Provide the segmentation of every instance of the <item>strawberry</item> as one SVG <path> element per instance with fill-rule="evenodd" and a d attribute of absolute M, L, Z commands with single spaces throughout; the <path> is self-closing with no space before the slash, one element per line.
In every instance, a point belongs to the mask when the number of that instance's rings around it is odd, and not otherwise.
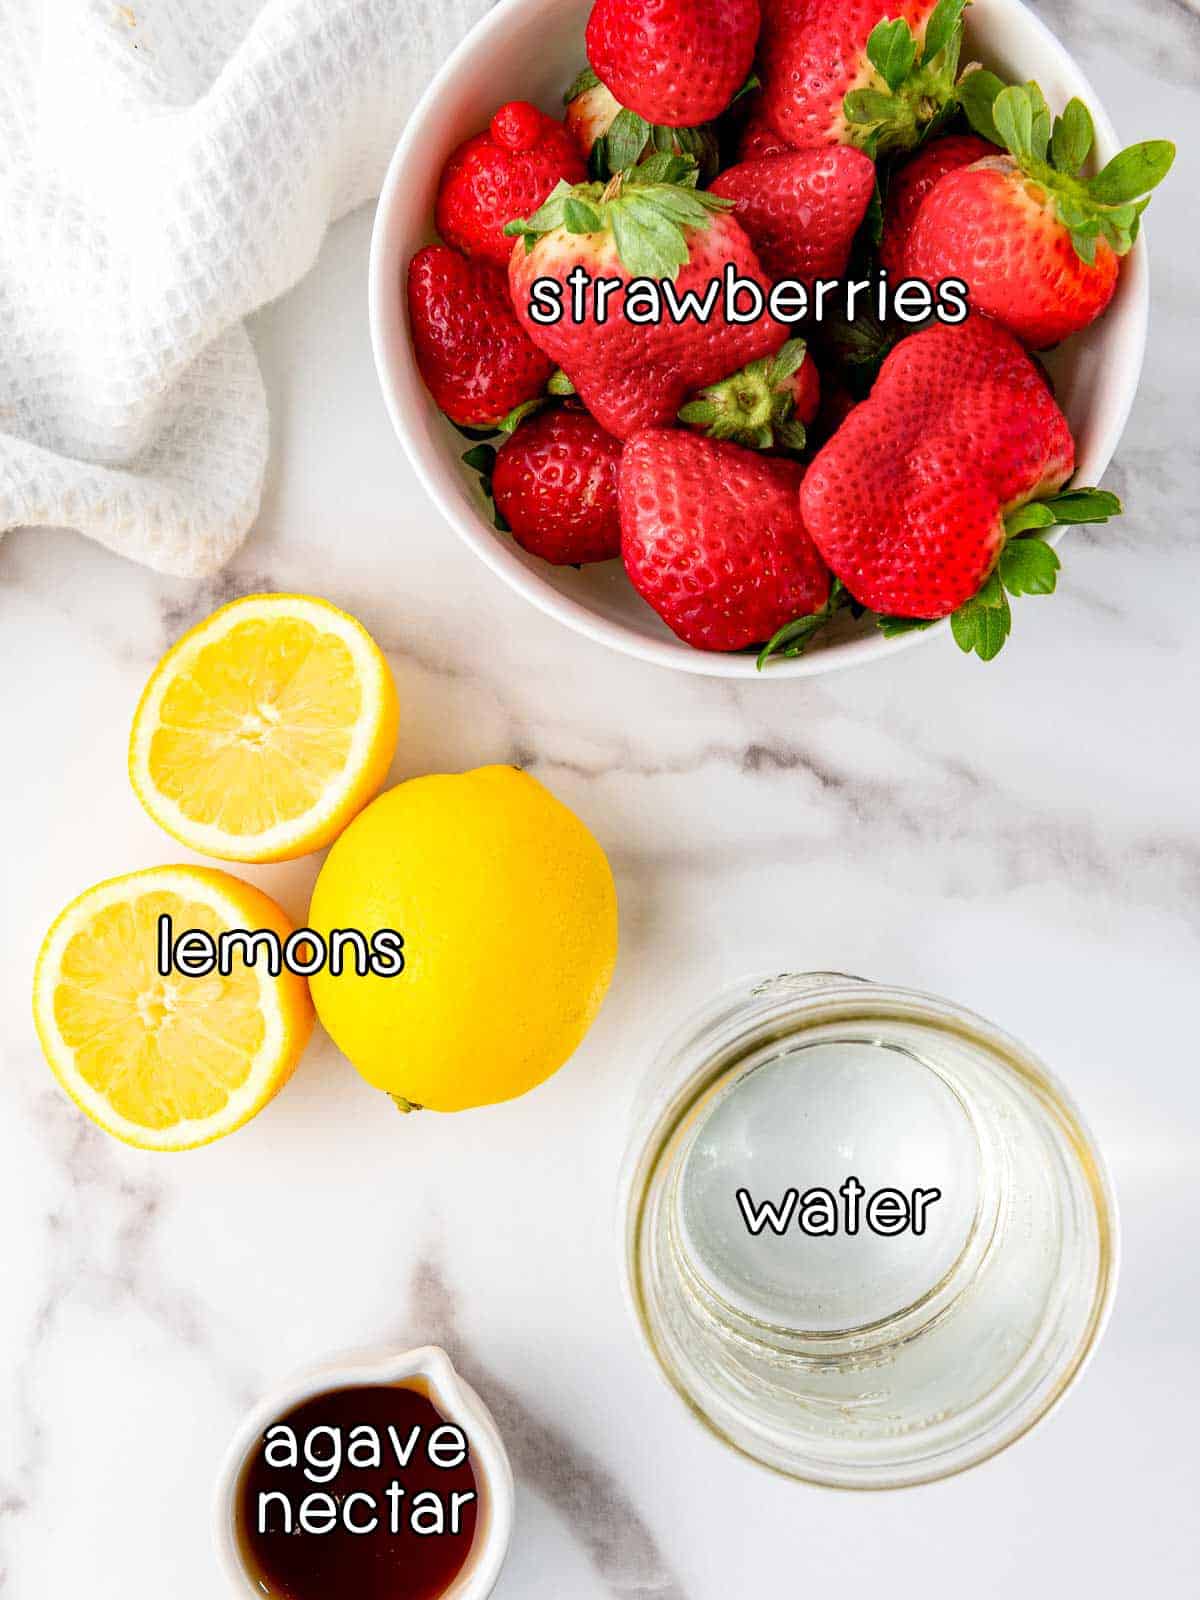
<path fill-rule="evenodd" d="M 986 140 L 973 134 L 959 134 L 933 139 L 891 176 L 888 186 L 879 256 L 883 267 L 898 277 L 903 275 L 905 253 L 920 206 L 933 187 L 947 174 L 995 154 L 995 147 Z"/>
<path fill-rule="evenodd" d="M 586 167 L 574 140 L 561 124 L 524 102 L 512 102 L 501 107 L 492 118 L 488 130 L 469 139 L 452 154 L 441 176 L 436 205 L 436 224 L 443 240 L 468 254 L 505 266 L 512 248 L 503 231 L 506 223 L 539 207 L 560 180 L 573 183 L 586 179 Z"/>
<path fill-rule="evenodd" d="M 680 420 L 690 427 L 698 428 L 714 439 L 730 440 L 755 449 L 768 449 L 777 446 L 796 451 L 806 448 L 806 426 L 814 420 L 820 407 L 820 378 L 803 339 L 792 339 L 773 356 L 754 361 L 732 377 L 702 390 L 679 413 Z"/>
<path fill-rule="evenodd" d="M 738 146 L 739 160 L 744 163 L 787 153 L 793 148 L 782 136 L 777 133 L 757 107 L 748 118 L 742 130 Z"/>
<path fill-rule="evenodd" d="M 1128 148 L 1091 179 L 1079 176 L 1095 141 L 1091 116 L 1080 100 L 1074 99 L 1053 123 L 1043 94 L 1035 83 L 1002 89 L 992 103 L 990 122 L 1006 152 L 944 176 L 922 202 L 903 257 L 904 273 L 934 282 L 950 276 L 967 282 L 973 307 L 995 318 L 1034 349 L 1047 348 L 1090 324 L 1105 311 L 1116 289 L 1121 257 L 1132 248 L 1150 192 L 1169 171 L 1176 151 L 1168 141 L 1153 141 Z"/>
<path fill-rule="evenodd" d="M 595 0 L 586 31 L 587 56 L 593 70 L 621 104 L 652 124 L 691 128 L 720 116 L 744 84 L 752 67 L 760 25 L 759 0 Z"/>
<path fill-rule="evenodd" d="M 408 277 L 408 302 L 413 342 L 419 371 L 438 406 L 457 424 L 468 427 L 495 426 L 513 409 L 544 391 L 555 365 L 536 347 L 521 328 L 510 301 L 503 271 L 487 262 L 468 260 L 443 244 L 423 248 L 411 261 Z"/>
<path fill-rule="evenodd" d="M 723 293 L 713 292 L 713 312 L 706 323 L 692 316 L 648 322 L 627 316 L 633 278 L 668 282 L 679 300 L 691 294 L 702 301 L 728 266 L 765 294 L 771 287 L 744 231 L 725 211 L 729 202 L 684 185 L 678 179 L 695 176 L 695 167 L 677 158 L 658 154 L 604 187 L 596 184 L 558 190 L 531 220 L 510 225 L 510 233 L 524 236 L 524 247 L 515 248 L 509 270 L 510 290 L 518 318 L 530 337 L 565 372 L 589 411 L 611 432 L 623 439 L 650 425 L 671 423 L 688 396 L 754 360 L 775 353 L 789 336 L 786 326 L 767 314 L 742 324 L 727 319 Z M 583 320 L 575 321 L 569 280 L 576 269 L 616 284 L 601 322 L 588 295 Z M 533 285 L 551 279 L 562 287 L 562 319 L 554 325 L 541 324 L 531 313 Z"/>
<path fill-rule="evenodd" d="M 1013 336 L 987 318 L 972 316 L 958 326 L 937 324 L 903 339 L 886 359 L 869 398 L 855 407 L 808 468 L 801 496 L 805 523 L 825 560 L 856 601 L 880 614 L 884 631 L 892 634 L 950 614 L 959 646 L 989 660 L 1002 647 L 1011 625 L 1008 595 L 1050 593 L 1060 564 L 1043 535 L 1054 523 L 1100 521 L 1121 511 L 1116 497 L 1089 488 L 1058 494 L 1075 467 L 1073 438 L 1043 374 Z"/>
<path fill-rule="evenodd" d="M 580 74 L 565 96 L 565 126 L 588 162 L 592 177 L 603 181 L 657 152 L 692 157 L 704 178 L 714 177 L 719 167 L 719 146 L 714 132 L 708 127 L 670 127 L 653 125 L 618 101 L 589 67 Z"/>
<path fill-rule="evenodd" d="M 583 411 L 558 409 L 543 412 L 522 424 L 498 452 L 492 469 L 491 488 L 496 507 L 523 549 L 550 562 L 575 565 L 609 560 L 620 556 L 620 526 L 617 504 L 617 470 L 623 447 Z"/>
<path fill-rule="evenodd" d="M 767 639 L 790 620 L 822 611 L 830 599 L 830 577 L 804 527 L 800 491 L 805 470 L 797 463 L 758 455 L 739 446 L 672 429 L 652 429 L 637 434 L 625 447 L 618 474 L 623 563 L 636 590 L 678 636 L 697 648 L 730 652 Z"/>
<path fill-rule="evenodd" d="M 590 67 L 580 74 L 565 96 L 566 113 L 564 119 L 565 127 L 578 146 L 585 159 L 589 159 L 595 147 L 606 135 L 623 108 L 615 97 L 600 81 Z M 640 157 L 645 147 L 643 143 L 636 159 Z"/>
<path fill-rule="evenodd" d="M 844 146 L 791 152 L 734 166 L 722 173 L 711 186 L 712 193 L 733 202 L 735 216 L 747 233 L 767 271 L 776 279 L 795 278 L 810 286 L 819 278 L 836 278 L 844 275 L 855 236 L 875 192 L 875 167 L 862 151 Z"/>
<path fill-rule="evenodd" d="M 914 148 L 928 126 L 954 106 L 965 0 L 765 0 L 761 47 L 762 115 L 793 147 L 808 148 L 831 143 L 857 145 L 873 156 L 888 151 Z"/>

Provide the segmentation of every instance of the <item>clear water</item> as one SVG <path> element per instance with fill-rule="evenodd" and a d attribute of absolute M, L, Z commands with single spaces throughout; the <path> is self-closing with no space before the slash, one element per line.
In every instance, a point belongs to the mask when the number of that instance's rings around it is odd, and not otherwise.
<path fill-rule="evenodd" d="M 680 1173 L 676 1211 L 680 1243 L 696 1274 L 710 1291 L 750 1317 L 783 1328 L 821 1333 L 861 1328 L 889 1319 L 930 1294 L 955 1266 L 970 1236 L 978 1208 L 982 1155 L 973 1119 L 958 1094 L 935 1069 L 904 1048 L 867 1039 L 806 1044 L 772 1056 L 726 1090 L 700 1128 Z M 858 1179 L 869 1197 L 878 1190 L 940 1190 L 940 1197 L 924 1207 L 925 1229 L 883 1236 L 868 1225 L 866 1197 L 860 1202 L 858 1232 L 846 1232 L 847 1206 L 838 1191 L 850 1176 Z M 837 1234 L 811 1236 L 791 1218 L 782 1235 L 766 1224 L 756 1236 L 747 1226 L 737 1196 L 744 1189 L 755 1212 L 765 1201 L 784 1206 L 790 1189 L 803 1196 L 812 1189 L 827 1189 L 837 1205 Z M 805 1213 L 810 1222 L 821 1220 L 810 1207 Z"/>

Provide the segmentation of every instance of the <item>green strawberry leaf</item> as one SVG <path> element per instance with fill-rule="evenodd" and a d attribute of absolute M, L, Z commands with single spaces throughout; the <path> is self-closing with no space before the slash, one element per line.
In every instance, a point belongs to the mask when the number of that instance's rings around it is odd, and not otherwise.
<path fill-rule="evenodd" d="M 674 279 L 689 259 L 688 232 L 709 227 L 713 213 L 730 209 L 732 202 L 696 189 L 697 169 L 691 157 L 658 153 L 628 171 L 615 175 L 607 184 L 587 183 L 573 187 L 561 182 L 533 216 L 508 223 L 504 232 L 511 237 L 524 237 L 527 251 L 532 251 L 539 237 L 563 227 L 573 232 L 611 231 L 622 263 L 633 276 Z"/>
<path fill-rule="evenodd" d="M 1116 516 L 1123 514 L 1124 507 L 1119 497 L 1110 492 L 1090 487 L 1067 490 L 1040 503 L 1052 514 L 1054 522 L 1058 524 L 1074 524 L 1103 523 Z"/>
<path fill-rule="evenodd" d="M 510 526 L 500 510 L 494 505 L 493 488 L 493 477 L 497 454 L 496 449 L 489 445 L 480 445 L 464 454 L 461 459 L 471 470 L 479 473 L 481 490 L 488 500 L 493 501 L 493 522 L 498 531 L 511 532 Z"/>
<path fill-rule="evenodd" d="M 1038 537 L 1031 536 L 1010 541 L 1003 549 L 999 563 L 1000 580 L 1011 595 L 1047 595 L 1054 592 L 1061 564 L 1056 552 Z"/>
<path fill-rule="evenodd" d="M 1005 87 L 1002 80 L 990 71 L 981 68 L 966 72 L 957 86 L 957 98 L 973 131 L 997 145 L 1004 144 L 994 119 L 994 104 Z"/>
<path fill-rule="evenodd" d="M 761 89 L 762 81 L 758 74 L 752 71 L 744 83 L 731 100 L 730 105 L 736 104 L 746 96 Z"/>
<path fill-rule="evenodd" d="M 794 338 L 788 340 L 771 359 L 769 379 L 772 387 L 779 387 L 799 371 L 807 355 L 807 342 L 802 338 Z"/>
<path fill-rule="evenodd" d="M 1094 228 L 1087 230 L 1077 229 L 1071 231 L 1071 241 L 1076 254 L 1083 263 L 1089 267 L 1094 266 L 1095 262 L 1099 229 L 1098 223 Z"/>
<path fill-rule="evenodd" d="M 780 628 L 760 652 L 757 659 L 758 671 L 764 670 L 771 658 L 794 659 L 803 654 L 812 640 L 829 619 L 823 609 L 809 616 L 797 619 Z"/>
<path fill-rule="evenodd" d="M 813 613 L 785 624 L 763 647 L 757 658 L 757 669 L 762 672 L 772 658 L 794 659 L 802 655 L 818 632 L 842 609 L 850 604 L 850 595 L 838 579 L 834 579 L 828 600 L 825 605 Z"/>
<path fill-rule="evenodd" d="M 1045 162 L 1048 156 L 1052 134 L 1052 116 L 1044 94 L 1037 82 L 1030 82 L 1025 86 L 1031 105 L 1033 114 L 1032 147 L 1034 159 L 1039 162 Z"/>
<path fill-rule="evenodd" d="M 998 574 L 995 570 L 985 582 L 977 595 L 956 610 L 951 616 L 952 631 L 959 648 L 967 653 L 975 652 L 983 661 L 989 661 L 999 654 L 1011 631 L 1011 608 Z"/>
<path fill-rule="evenodd" d="M 1044 161 L 1049 148 L 1051 133 L 1050 112 L 1041 89 L 1035 82 L 1011 86 L 1001 90 L 992 104 L 992 115 L 1000 141 L 1022 166 Z"/>
<path fill-rule="evenodd" d="M 514 219 L 508 222 L 503 230 L 506 236 L 531 238 L 549 232 L 563 225 L 567 201 L 573 198 L 578 192 L 561 179 L 545 202 L 527 219 Z"/>
<path fill-rule="evenodd" d="M 921 65 L 926 67 L 951 43 L 955 34 L 960 28 L 967 0 L 941 0 L 927 23 Z"/>
<path fill-rule="evenodd" d="M 469 469 L 479 474 L 485 494 L 491 495 L 491 482 L 497 456 L 497 451 L 493 445 L 481 444 L 462 454 L 461 460 Z"/>
<path fill-rule="evenodd" d="M 622 108 L 607 131 L 606 144 L 608 163 L 613 173 L 633 167 L 638 161 L 652 137 L 652 125 L 636 113 L 626 108 Z"/>
<path fill-rule="evenodd" d="M 577 391 L 572 381 L 563 369 L 558 368 L 552 374 L 547 384 L 547 391 L 550 395 L 558 397 L 570 397 L 576 395 Z"/>
<path fill-rule="evenodd" d="M 1055 519 L 1047 504 L 1039 501 L 1033 501 L 1022 506 L 1008 516 L 1005 520 L 1006 533 L 1009 539 L 1013 539 L 1030 530 L 1049 528 L 1055 524 Z"/>
<path fill-rule="evenodd" d="M 916 57 L 916 41 L 908 23 L 901 18 L 880 21 L 873 29 L 867 41 L 867 58 L 893 92 L 903 84 L 914 66 Z"/>
<path fill-rule="evenodd" d="M 791 418 L 775 425 L 772 430 L 764 430 L 773 433 L 773 442 L 784 449 L 799 454 L 807 448 L 807 430 L 804 423 L 795 418 Z M 768 443 L 764 448 L 770 448 L 772 444 Z"/>
<path fill-rule="evenodd" d="M 1174 161 L 1177 147 L 1168 140 L 1153 140 L 1129 147 L 1112 159 L 1087 185 L 1087 192 L 1093 200 L 1107 206 L 1119 205 L 1136 200 L 1157 186 L 1166 176 Z"/>
<path fill-rule="evenodd" d="M 565 93 L 563 99 L 564 105 L 568 105 L 579 96 L 595 89 L 601 87 L 601 80 L 589 65 L 583 69 Z"/>
<path fill-rule="evenodd" d="M 563 208 L 563 225 L 569 233 L 582 235 L 597 232 L 602 226 L 602 219 L 597 209 L 584 200 L 571 196 L 566 201 Z"/>
<path fill-rule="evenodd" d="M 998 93 L 992 108 L 995 125 L 1001 142 L 1018 161 L 1028 160 L 1032 153 L 1033 119 L 1032 108 L 1021 86 L 1011 86 Z"/>
<path fill-rule="evenodd" d="M 1051 144 L 1052 163 L 1057 170 L 1071 176 L 1077 175 L 1086 162 L 1094 143 L 1094 123 L 1087 106 L 1077 98 L 1073 98 L 1054 122 Z"/>
<path fill-rule="evenodd" d="M 923 631 L 933 626 L 935 620 L 881 615 L 876 617 L 876 626 L 885 638 L 891 638 L 915 631 Z"/>
<path fill-rule="evenodd" d="M 674 280 L 690 257 L 682 228 L 672 219 L 656 209 L 652 202 L 631 196 L 624 205 L 611 211 L 611 226 L 618 253 L 625 267 L 635 276 Z"/>

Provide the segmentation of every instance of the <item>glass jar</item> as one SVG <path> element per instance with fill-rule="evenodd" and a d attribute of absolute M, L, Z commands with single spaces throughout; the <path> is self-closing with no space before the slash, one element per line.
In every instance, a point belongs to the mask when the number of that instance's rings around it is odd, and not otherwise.
<path fill-rule="evenodd" d="M 841 1487 L 895 1487 L 931 1481 L 982 1461 L 1024 1434 L 1057 1404 L 1093 1352 L 1112 1305 L 1118 1254 L 1115 1200 L 1102 1162 L 1072 1102 L 1040 1063 L 1001 1030 L 946 1001 L 837 974 L 805 974 L 749 980 L 726 992 L 674 1035 L 650 1077 L 623 1179 L 627 1283 L 636 1317 L 663 1372 L 696 1415 L 720 1438 L 759 1462 L 806 1481 Z"/>

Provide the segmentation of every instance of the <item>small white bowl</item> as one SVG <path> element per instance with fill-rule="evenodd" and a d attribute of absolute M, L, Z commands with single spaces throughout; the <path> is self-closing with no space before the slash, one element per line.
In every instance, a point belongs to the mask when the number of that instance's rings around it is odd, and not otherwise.
<path fill-rule="evenodd" d="M 513 1526 L 515 1497 L 510 1463 L 495 1421 L 475 1391 L 457 1374 L 445 1351 L 433 1345 L 397 1354 L 361 1353 L 342 1357 L 302 1374 L 256 1404 L 240 1425 L 228 1450 L 218 1480 L 215 1505 L 215 1544 L 218 1562 L 232 1596 L 262 1598 L 262 1591 L 249 1576 L 240 1555 L 236 1532 L 237 1491 L 243 1468 L 269 1427 L 312 1397 L 337 1389 L 375 1385 L 399 1385 L 417 1377 L 425 1380 L 429 1397 L 444 1418 L 464 1431 L 479 1490 L 479 1513 L 471 1552 L 443 1600 L 484 1600 L 493 1592 L 506 1556 Z"/>
<path fill-rule="evenodd" d="M 517 97 L 561 116 L 563 91 L 584 63 L 584 31 L 592 0 L 501 0 L 454 52 L 414 110 L 388 170 L 375 219 L 369 270 L 370 323 L 377 370 L 391 420 L 426 490 L 457 533 L 496 574 L 540 609 L 586 636 L 644 660 L 694 673 L 731 678 L 804 677 L 888 655 L 931 636 L 935 629 L 886 640 L 872 629 L 819 640 L 805 656 L 758 673 L 754 656 L 697 651 L 677 640 L 631 587 L 617 561 L 575 569 L 554 567 L 528 554 L 492 525 L 489 507 L 460 458 L 469 445 L 437 411 L 417 372 L 409 335 L 404 278 L 412 255 L 435 237 L 432 220 L 439 175 L 449 154 L 462 140 L 483 128 L 498 105 Z M 1077 442 L 1077 483 L 1098 485 L 1112 458 L 1132 406 L 1142 366 L 1148 324 L 1148 261 L 1142 239 L 1123 264 L 1119 288 L 1108 314 L 1047 361 Z M 1103 165 L 1121 148 L 1113 126 L 1093 89 L 1063 46 L 1021 0 L 975 0 L 968 13 L 965 60 L 978 59 L 1013 82 L 1036 78 L 1056 111 L 1075 95 L 1089 105 L 1096 123 L 1096 158 Z"/>

